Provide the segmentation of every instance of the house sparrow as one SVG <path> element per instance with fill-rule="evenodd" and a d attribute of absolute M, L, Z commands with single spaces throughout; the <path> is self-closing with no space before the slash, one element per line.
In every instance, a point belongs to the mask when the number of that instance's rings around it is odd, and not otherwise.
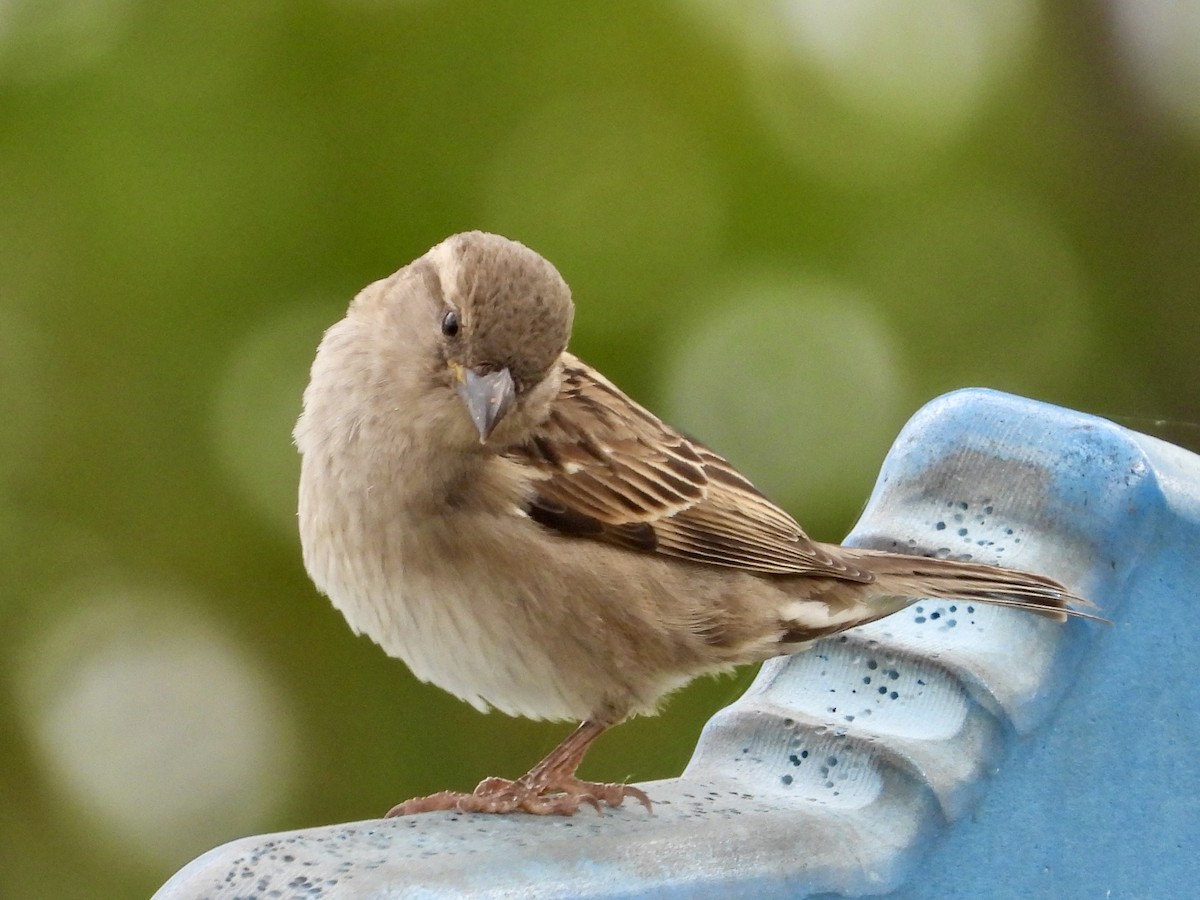
<path fill-rule="evenodd" d="M 1091 605 L 1048 577 L 989 566 L 817 543 L 721 457 L 660 421 L 566 349 L 574 315 L 570 290 L 553 265 L 520 242 L 472 231 L 450 237 L 398 272 L 365 288 L 320 343 L 294 436 L 301 455 L 299 526 L 306 569 L 357 633 L 364 633 L 415 673 L 476 707 L 537 719 L 578 720 L 581 726 L 523 778 L 487 778 L 471 793 L 444 792 L 400 803 L 389 816 L 436 810 L 573 814 L 581 804 L 616 806 L 629 796 L 650 807 L 646 794 L 634 786 L 583 782 L 574 775 L 589 745 L 608 728 L 632 715 L 653 712 L 664 696 L 699 676 L 793 652 L 813 641 L 889 615 L 922 598 L 954 598 L 1028 609 L 1066 618 L 1068 604 Z"/>

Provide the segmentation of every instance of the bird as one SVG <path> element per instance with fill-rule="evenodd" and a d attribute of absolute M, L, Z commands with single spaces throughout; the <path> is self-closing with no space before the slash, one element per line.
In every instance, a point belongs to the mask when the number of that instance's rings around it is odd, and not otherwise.
<path fill-rule="evenodd" d="M 663 421 L 567 350 L 575 307 L 570 288 L 553 264 L 523 244 L 496 234 L 473 231 L 452 235 L 397 272 L 364 288 L 319 343 L 293 437 L 302 458 L 297 511 L 303 561 L 315 585 L 343 614 L 350 627 L 406 663 L 413 674 L 481 710 L 534 719 L 579 722 L 575 730 L 522 778 L 487 777 L 472 792 L 445 791 L 396 804 L 389 816 L 439 811 L 572 815 L 584 805 L 600 810 L 632 798 L 651 810 L 648 794 L 634 785 L 583 781 L 576 771 L 595 738 L 631 716 L 656 713 L 665 696 L 698 677 L 802 650 L 814 641 L 886 617 L 924 598 L 951 598 L 1025 609 L 1064 620 L 1070 615 L 1093 618 L 1094 605 L 1049 576 L 968 562 L 819 543 L 721 456 Z"/>

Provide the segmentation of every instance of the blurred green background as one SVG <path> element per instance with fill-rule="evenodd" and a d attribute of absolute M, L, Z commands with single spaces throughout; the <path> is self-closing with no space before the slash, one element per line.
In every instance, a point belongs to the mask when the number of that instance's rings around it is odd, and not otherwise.
<path fill-rule="evenodd" d="M 837 540 L 852 524 L 893 435 L 920 403 L 956 386 L 992 386 L 1106 415 L 1194 446 L 1200 411 L 1200 6 L 1158 0 L 975 3 L 971 1 L 508 3 L 365 0 L 152 3 L 147 0 L 0 0 L 0 896 L 49 898 L 143 897 L 205 848 L 243 834 L 372 817 L 408 796 L 526 770 L 568 729 L 479 714 L 413 676 L 349 629 L 305 578 L 293 525 L 297 456 L 289 437 L 316 342 L 356 292 L 457 230 L 488 228 L 525 242 L 553 260 L 573 287 L 578 305 L 575 350 L 644 402 L 726 454 L 822 539 Z M 593 778 L 640 780 L 677 774 L 708 715 L 742 691 L 752 672 L 684 690 L 659 718 L 638 720 L 603 738 L 583 770 Z"/>

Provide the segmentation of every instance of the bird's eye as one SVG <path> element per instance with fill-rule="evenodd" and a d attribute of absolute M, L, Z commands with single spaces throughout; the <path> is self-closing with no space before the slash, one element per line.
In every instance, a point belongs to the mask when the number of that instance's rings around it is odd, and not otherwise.
<path fill-rule="evenodd" d="M 454 310 L 448 310 L 445 314 L 441 322 L 441 330 L 443 334 L 448 337 L 454 337 L 458 335 L 460 329 L 460 325 L 458 315 Z"/>

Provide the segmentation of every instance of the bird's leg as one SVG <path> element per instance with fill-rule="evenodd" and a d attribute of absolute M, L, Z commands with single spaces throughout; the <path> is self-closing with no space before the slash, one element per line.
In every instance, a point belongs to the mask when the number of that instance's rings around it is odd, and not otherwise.
<path fill-rule="evenodd" d="M 641 789 L 624 784 L 587 782 L 578 779 L 575 774 L 588 748 L 610 726 L 606 723 L 587 720 L 525 775 L 514 781 L 496 777 L 484 779 L 471 794 L 448 791 L 409 800 L 394 807 L 386 816 L 390 817 L 439 810 L 455 810 L 466 812 L 505 813 L 519 811 L 540 815 L 573 815 L 583 803 L 592 806 L 599 812 L 603 805 L 618 807 L 628 795 L 636 799 L 651 811 L 650 799 Z"/>

